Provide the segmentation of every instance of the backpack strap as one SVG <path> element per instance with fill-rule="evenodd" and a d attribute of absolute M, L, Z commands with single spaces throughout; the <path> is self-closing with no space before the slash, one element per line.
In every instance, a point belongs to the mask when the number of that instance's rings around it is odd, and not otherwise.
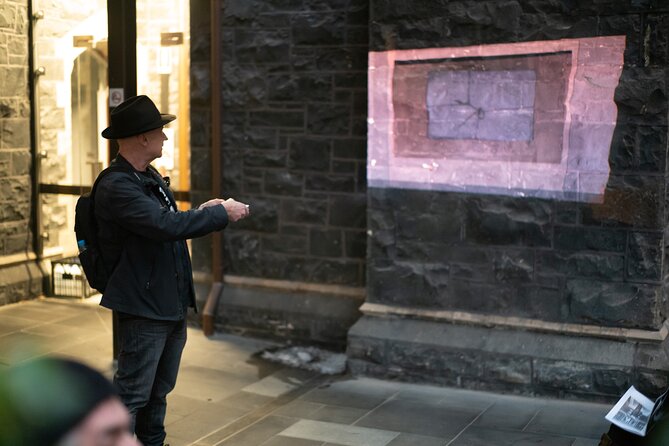
<path fill-rule="evenodd" d="M 172 205 L 176 207 L 176 201 L 167 185 L 157 169 L 151 165 L 148 166 L 147 171 L 151 174 L 152 178 L 140 177 L 134 168 L 124 163 L 114 160 L 111 165 L 102 171 L 98 176 L 90 192 L 91 202 L 91 213 L 94 217 L 94 200 L 98 185 L 105 176 L 114 172 L 121 172 L 129 174 L 136 182 L 161 199 L 160 195 L 158 195 L 158 191 L 152 190 L 156 186 L 161 187 L 165 192 L 169 200 L 173 201 Z"/>
<path fill-rule="evenodd" d="M 90 193 L 90 196 L 93 201 L 94 196 L 98 186 L 102 179 L 109 174 L 115 172 L 120 172 L 127 173 L 134 177 L 141 182 L 141 179 L 139 178 L 134 170 L 119 163 L 112 163 L 111 165 L 100 172 L 94 183 Z"/>
<path fill-rule="evenodd" d="M 141 183 L 141 180 L 133 169 L 129 167 L 119 163 L 112 162 L 111 165 L 100 172 L 93 185 L 89 197 L 89 216 L 92 227 L 94 228 L 92 236 L 97 237 L 96 233 L 97 229 L 97 219 L 95 215 L 95 194 L 101 180 L 109 174 L 115 172 L 122 172 L 127 173 Z"/>

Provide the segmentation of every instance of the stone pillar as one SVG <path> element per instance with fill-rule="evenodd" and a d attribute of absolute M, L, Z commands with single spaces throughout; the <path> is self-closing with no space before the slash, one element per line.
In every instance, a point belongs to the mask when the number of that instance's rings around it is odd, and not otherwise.
<path fill-rule="evenodd" d="M 38 296 L 41 292 L 41 275 L 35 263 L 32 241 L 31 172 L 32 165 L 30 131 L 30 102 L 28 86 L 28 26 L 27 5 L 25 1 L 5 1 L 0 4 L 0 212 L 0 305 L 11 303 Z"/>
<path fill-rule="evenodd" d="M 348 351 L 353 372 L 400 379 L 436 382 L 451 385 L 593 399 L 616 399 L 631 383 L 652 395 L 667 387 L 667 275 L 665 257 L 667 214 L 667 81 L 669 8 L 656 2 L 619 2 L 605 6 L 584 2 L 569 7 L 545 0 L 510 1 L 448 2 L 387 0 L 374 2 L 371 13 L 371 50 L 453 47 L 618 35 L 627 36 L 623 72 L 615 95 L 618 117 L 608 160 L 610 173 L 602 203 L 589 203 L 566 199 L 545 199 L 488 194 L 370 187 L 368 197 L 369 250 L 367 300 L 362 309 L 364 316 L 349 332 Z"/>
<path fill-rule="evenodd" d="M 191 195 L 192 205 L 196 206 L 210 199 L 212 186 L 211 147 L 211 136 L 210 57 L 211 46 L 210 37 L 210 2 L 206 0 L 192 0 L 190 14 L 190 117 L 191 127 L 190 131 L 191 155 Z M 199 282 L 207 282 L 206 277 L 211 274 L 211 236 L 192 240 L 193 269 L 198 273 Z M 209 289 L 209 280 L 199 294 L 205 297 Z"/>

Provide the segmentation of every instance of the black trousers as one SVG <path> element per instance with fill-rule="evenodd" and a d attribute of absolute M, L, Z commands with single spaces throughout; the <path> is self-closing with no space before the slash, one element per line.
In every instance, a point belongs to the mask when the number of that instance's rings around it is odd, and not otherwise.
<path fill-rule="evenodd" d="M 132 421 L 131 427 L 144 446 L 162 446 L 166 436 L 164 425 L 167 403 L 166 398 L 175 386 L 182 353 L 186 340 L 186 319 L 178 321 L 160 321 L 119 313 L 118 321 L 119 343 L 118 369 L 114 377 L 114 384 L 122 400 L 130 412 Z"/>

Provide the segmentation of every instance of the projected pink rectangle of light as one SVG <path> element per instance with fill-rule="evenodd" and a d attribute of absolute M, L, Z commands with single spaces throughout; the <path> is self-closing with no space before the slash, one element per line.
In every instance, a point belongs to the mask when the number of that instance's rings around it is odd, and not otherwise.
<path fill-rule="evenodd" d="M 617 118 L 614 96 L 622 72 L 625 43 L 625 36 L 604 37 L 466 47 L 371 52 L 369 57 L 368 181 L 371 187 L 391 187 L 458 191 L 589 201 L 601 201 L 609 176 L 609 153 Z"/>

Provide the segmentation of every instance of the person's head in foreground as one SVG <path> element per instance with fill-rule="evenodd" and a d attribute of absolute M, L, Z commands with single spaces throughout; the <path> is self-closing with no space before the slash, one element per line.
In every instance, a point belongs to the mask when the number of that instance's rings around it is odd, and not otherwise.
<path fill-rule="evenodd" d="M 43 358 L 24 363 L 0 372 L 0 446 L 140 446 L 129 432 L 129 413 L 116 395 L 110 382 L 97 371 L 74 361 L 56 358 Z"/>

